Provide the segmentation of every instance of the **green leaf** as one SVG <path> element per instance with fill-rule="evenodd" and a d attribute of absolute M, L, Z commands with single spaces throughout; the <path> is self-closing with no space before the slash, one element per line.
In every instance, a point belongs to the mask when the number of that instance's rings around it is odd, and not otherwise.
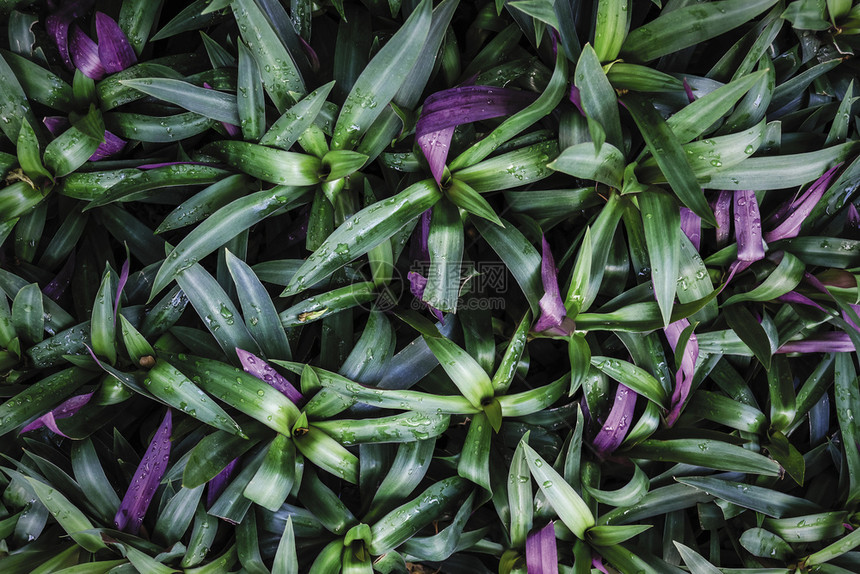
<path fill-rule="evenodd" d="M 486 159 L 469 167 L 454 172 L 455 181 L 459 180 L 466 183 L 478 192 L 498 191 L 533 183 L 552 175 L 547 163 L 558 155 L 558 144 L 556 140 L 550 140 L 528 146 Z"/>
<path fill-rule="evenodd" d="M 703 186 L 709 189 L 734 190 L 743 190 L 752 189 L 759 190 L 784 189 L 798 186 L 815 180 L 831 167 L 848 158 L 857 150 L 858 142 L 851 141 L 842 144 L 811 152 L 750 158 L 731 168 L 718 171 L 711 175 L 707 182 L 702 182 Z"/>
<path fill-rule="evenodd" d="M 271 432 L 263 425 L 254 421 L 243 423 L 244 429 L 250 438 L 246 439 L 231 432 L 221 431 L 216 431 L 202 438 L 192 449 L 182 475 L 182 487 L 193 488 L 204 484 L 216 476 L 233 460 L 241 456 L 259 443 L 263 436 L 271 436 Z"/>
<path fill-rule="evenodd" d="M 123 85 L 137 90 L 145 94 L 176 105 L 184 109 L 220 122 L 224 122 L 236 125 L 241 123 L 238 113 L 236 96 L 215 90 L 197 86 L 188 82 L 169 78 L 137 78 L 120 81 Z"/>
<path fill-rule="evenodd" d="M 458 475 L 482 487 L 488 491 L 492 491 L 490 483 L 490 460 L 492 429 L 486 413 L 481 412 L 473 416 L 461 450 L 457 468 Z"/>
<path fill-rule="evenodd" d="M 631 3 L 627 0 L 599 0 L 597 10 L 596 25 L 594 35 L 594 50 L 600 62 L 608 62 L 616 59 L 626 38 L 629 27 L 629 9 Z"/>
<path fill-rule="evenodd" d="M 180 355 L 170 356 L 170 363 L 175 366 L 186 376 L 208 393 L 271 428 L 283 434 L 291 434 L 292 425 L 299 415 L 298 408 L 285 396 L 271 386 L 241 370 L 215 360 Z"/>
<path fill-rule="evenodd" d="M 747 530 L 740 536 L 739 541 L 742 546 L 754 556 L 769 559 L 789 561 L 793 555 L 791 547 L 784 540 L 772 533 L 760 528 L 752 528 Z"/>
<path fill-rule="evenodd" d="M 775 4 L 777 0 L 720 0 L 704 5 L 690 5 L 669 11 L 664 10 L 662 14 L 650 22 L 630 32 L 621 49 L 621 55 L 625 60 L 645 62 L 709 40 L 746 23 Z"/>
<path fill-rule="evenodd" d="M 253 193 L 235 200 L 221 208 L 197 226 L 170 252 L 165 261 L 159 269 L 152 286 L 151 295 L 157 294 L 178 275 L 223 245 L 225 237 L 234 235 L 249 228 L 298 199 L 304 192 L 303 188 L 288 186 L 277 186 L 269 190 Z"/>
<path fill-rule="evenodd" d="M 845 531 L 844 524 L 846 516 L 845 511 L 837 511 L 781 519 L 767 518 L 763 524 L 764 528 L 776 534 L 789 543 L 808 543 L 822 541 L 842 535 Z"/>
<path fill-rule="evenodd" d="M 290 187 L 317 185 L 321 180 L 321 163 L 319 159 L 310 155 L 279 150 L 246 142 L 232 141 L 220 141 L 209 145 L 207 149 L 224 160 L 228 165 L 264 181 Z"/>
<path fill-rule="evenodd" d="M 617 545 L 638 535 L 652 527 L 652 525 L 634 525 L 622 526 L 598 525 L 590 528 L 586 534 L 589 541 L 598 546 L 602 546 Z"/>
<path fill-rule="evenodd" d="M 262 137 L 259 142 L 260 145 L 275 147 L 285 150 L 289 150 L 313 123 L 320 113 L 326 100 L 334 85 L 333 81 L 319 87 L 283 113 L 280 117 Z"/>
<path fill-rule="evenodd" d="M 270 443 L 262 464 L 244 490 L 242 495 L 269 510 L 275 512 L 282 506 L 293 487 L 295 479 L 296 455 L 296 449 L 289 437 L 279 433 Z"/>
<path fill-rule="evenodd" d="M 544 292 L 541 280 L 541 256 L 535 248 L 515 226 L 506 220 L 500 219 L 504 227 L 493 225 L 482 219 L 474 219 L 473 223 L 482 236 L 503 261 L 522 290 L 534 316 L 540 313 L 539 301 L 543 297 Z"/>
<path fill-rule="evenodd" d="M 272 568 L 272 574 L 298 574 L 298 562 L 294 532 L 294 529 L 291 517 L 288 516 L 285 528 L 281 537 L 276 551 Z"/>
<path fill-rule="evenodd" d="M 655 440 L 645 440 L 625 452 L 632 458 L 642 458 L 652 460 L 677 462 L 721 470 L 743 472 L 768 476 L 779 476 L 779 466 L 776 462 L 756 453 L 735 445 L 711 439 L 685 439 Z"/>
<path fill-rule="evenodd" d="M 541 456 L 525 443 L 521 441 L 528 466 L 540 489 L 561 520 L 577 538 L 584 539 L 586 531 L 595 524 L 594 517 L 586 504 L 571 486 Z"/>
<path fill-rule="evenodd" d="M 123 3 L 119 13 L 118 23 L 136 54 L 140 56 L 152 31 L 163 4 L 163 0 L 133 0 Z"/>
<path fill-rule="evenodd" d="M 112 366 L 116 361 L 116 319 L 113 312 L 114 294 L 110 271 L 106 269 L 103 275 L 101 284 L 98 290 L 93 307 L 92 316 L 90 324 L 90 333 L 94 353 L 106 359 Z"/>
<path fill-rule="evenodd" d="M 41 501 L 60 525 L 71 537 L 77 543 L 89 552 L 95 552 L 106 547 L 99 535 L 85 532 L 94 528 L 93 524 L 89 521 L 83 512 L 76 507 L 61 493 L 48 485 L 33 478 L 28 478 L 29 483 Z"/>
<path fill-rule="evenodd" d="M 677 541 L 673 541 L 684 562 L 692 572 L 699 574 L 721 574 L 721 570 L 714 566 L 707 560 L 691 549 Z"/>
<path fill-rule="evenodd" d="M 285 296 L 295 294 L 308 288 L 349 262 L 359 257 L 394 234 L 433 205 L 441 196 L 434 180 L 428 179 L 414 184 L 391 198 L 374 203 L 355 214 L 334 231 L 319 248 L 302 264 L 281 295 Z"/>
<path fill-rule="evenodd" d="M 279 112 L 286 110 L 295 100 L 291 93 L 305 94 L 305 84 L 292 56 L 260 7 L 254 0 L 235 0 L 230 4 L 242 38 L 256 61 L 264 86 Z"/>
<path fill-rule="evenodd" d="M 235 348 L 241 348 L 255 354 L 260 354 L 258 346 L 250 334 L 243 321 L 237 320 L 240 316 L 236 306 L 214 278 L 199 264 L 195 264 L 178 274 L 176 280 L 179 286 L 223 351 L 232 360 L 236 359 Z"/>
<path fill-rule="evenodd" d="M 720 394 L 704 390 L 699 390 L 691 396 L 690 401 L 683 412 L 690 416 L 703 418 L 736 429 L 757 434 L 763 433 L 767 427 L 767 418 L 759 409 Z"/>
<path fill-rule="evenodd" d="M 196 509 L 202 496 L 204 487 L 202 485 L 192 489 L 180 488 L 167 503 L 159 513 L 153 534 L 155 538 L 163 540 L 169 543 L 176 543 L 182 538 L 193 520 Z"/>
<path fill-rule="evenodd" d="M 686 106 L 668 118 L 667 123 L 681 144 L 688 143 L 700 135 L 717 121 L 731 111 L 739 99 L 766 75 L 767 71 L 760 71 L 736 79 L 725 85 L 705 95 Z"/>
<path fill-rule="evenodd" d="M 164 359 L 159 358 L 156 363 L 146 374 L 143 385 L 154 396 L 183 413 L 213 427 L 247 438 L 238 424 L 219 406 L 209 397 L 193 382 Z"/>
<path fill-rule="evenodd" d="M 513 456 L 507 482 L 508 505 L 510 509 L 510 533 L 512 546 L 521 547 L 525 545 L 528 533 L 532 529 L 534 507 L 532 486 L 524 446 L 528 439 L 527 434 L 518 444 Z"/>
<path fill-rule="evenodd" d="M 556 160 L 548 164 L 549 168 L 558 171 L 583 179 L 596 181 L 617 189 L 621 188 L 625 165 L 625 160 L 622 152 L 609 143 L 600 146 L 599 150 L 595 150 L 594 144 L 587 142 L 569 147 L 562 151 Z"/>
<path fill-rule="evenodd" d="M 44 413 L 61 402 L 84 384 L 96 377 L 98 373 L 74 367 L 72 367 L 48 376 L 26 387 L 27 388 L 0 405 L 0 436 L 14 430 L 31 418 Z"/>
<path fill-rule="evenodd" d="M 677 196 L 684 204 L 705 221 L 716 226 L 716 221 L 691 168 L 686 159 L 686 154 L 672 131 L 651 103 L 635 94 L 628 94 L 623 100 L 640 130 L 648 148 Z"/>
<path fill-rule="evenodd" d="M 3 54 L 0 54 L 0 118 L 4 118 L 0 123 L 0 128 L 7 138 L 13 142 L 17 141 L 22 120 L 26 120 L 31 126 L 37 123 L 27 99 L 27 95 L 21 86 L 14 72 L 7 62 Z"/>
<path fill-rule="evenodd" d="M 768 452 L 780 465 L 786 472 L 798 485 L 802 486 L 804 481 L 805 473 L 805 461 L 802 454 L 795 448 L 781 432 L 775 431 L 770 434 L 770 441 L 767 446 Z"/>
<path fill-rule="evenodd" d="M 346 177 L 360 169 L 368 159 L 368 156 L 357 152 L 346 150 L 333 150 L 326 153 L 322 158 L 322 174 L 325 175 L 324 180 L 330 182 Z"/>
<path fill-rule="evenodd" d="M 668 396 L 660 383 L 644 369 L 628 362 L 602 356 L 592 356 L 590 361 L 592 365 L 614 379 L 629 387 L 633 390 L 664 408 L 668 408 Z"/>
<path fill-rule="evenodd" d="M 105 473 L 97 455 L 91 439 L 86 439 L 73 442 L 71 448 L 71 462 L 75 480 L 89 503 L 100 513 L 100 518 L 105 521 L 112 520 L 120 504 L 120 500 L 114 491 L 110 482 Z"/>
<path fill-rule="evenodd" d="M 322 431 L 310 425 L 304 433 L 293 430 L 292 434 L 294 443 L 303 456 L 318 467 L 352 484 L 358 484 L 358 458 Z"/>
<path fill-rule="evenodd" d="M 591 496 L 593 498 L 599 502 L 617 507 L 626 507 L 635 505 L 648 493 L 650 481 L 647 475 L 639 466 L 634 464 L 634 474 L 630 481 L 625 485 L 615 490 L 611 491 L 602 490 L 586 485 L 584 487 Z"/>
<path fill-rule="evenodd" d="M 43 167 L 41 157 L 39 143 L 35 133 L 30 125 L 26 120 L 22 120 L 17 141 L 17 152 L 19 164 L 24 173 L 33 179 L 41 177 L 51 178 L 50 173 Z"/>
<path fill-rule="evenodd" d="M 722 305 L 726 306 L 746 301 L 770 301 L 793 290 L 800 282 L 806 269 L 804 263 L 792 254 L 785 252 L 777 268 L 772 271 L 760 285 L 748 292 L 734 295 L 726 300 Z"/>
<path fill-rule="evenodd" d="M 640 209 L 642 214 L 645 237 L 651 264 L 651 277 L 656 298 L 661 311 L 664 325 L 668 325 L 672 310 L 680 267 L 680 213 L 676 201 L 669 195 L 653 189 L 637 194 Z"/>
<path fill-rule="evenodd" d="M 153 348 L 146 339 L 133 325 L 133 324 L 120 313 L 121 331 L 123 341 L 129 356 L 135 364 L 140 364 L 141 358 L 149 356 L 154 356 L 155 352 Z"/>
<path fill-rule="evenodd" d="M 383 417 L 357 420 L 343 419 L 313 422 L 313 426 L 321 430 L 345 446 L 370 443 L 400 443 L 426 439 L 435 437 L 443 433 L 448 427 L 450 416 L 442 414 L 414 411 Z"/>
<path fill-rule="evenodd" d="M 586 44 L 583 49 L 577 64 L 574 79 L 575 86 L 579 89 L 583 108 L 587 117 L 600 125 L 605 133 L 606 141 L 617 149 L 624 149 L 624 144 L 621 132 L 620 118 L 615 91 L 608 79 L 600 63 L 600 59 L 594 50 L 590 45 Z"/>
<path fill-rule="evenodd" d="M 683 82 L 675 77 L 646 66 L 616 61 L 607 66 L 606 75 L 615 90 L 631 90 L 641 92 L 675 92 L 683 90 Z"/>
<path fill-rule="evenodd" d="M 736 305 L 724 308 L 723 313 L 728 324 L 738 338 L 746 344 L 766 369 L 770 366 L 773 350 L 766 332 L 750 311 L 743 306 Z"/>
<path fill-rule="evenodd" d="M 364 134 L 399 90 L 421 53 L 430 28 L 432 12 L 432 3 L 424 0 L 414 11 L 393 37 L 384 45 L 365 68 L 355 82 L 342 108 L 333 132 L 331 144 L 331 149 L 354 149 Z"/>
<path fill-rule="evenodd" d="M 494 223 L 500 227 L 505 227 L 492 207 L 477 191 L 464 182 L 456 178 L 452 178 L 446 194 L 451 203 L 473 215 L 483 218 Z"/>
<path fill-rule="evenodd" d="M 26 342 L 37 343 L 43 340 L 45 325 L 44 317 L 45 311 L 43 305 L 43 296 L 37 283 L 32 283 L 20 289 L 15 296 L 11 309 L 11 322 L 18 336 Z"/>
<path fill-rule="evenodd" d="M 430 263 L 427 273 L 427 283 L 421 299 L 430 305 L 444 312 L 456 312 L 460 295 L 461 263 L 465 238 L 458 208 L 450 202 L 442 200 L 433 207 L 427 246 L 430 257 Z"/>
<path fill-rule="evenodd" d="M 529 106 L 506 119 L 488 135 L 463 152 L 459 156 L 449 163 L 449 169 L 453 172 L 476 164 L 488 156 L 500 146 L 522 132 L 547 115 L 554 109 L 563 96 L 567 87 L 567 60 L 560 50 L 556 56 L 555 68 L 548 84 L 542 94 Z"/>
<path fill-rule="evenodd" d="M 860 405 L 860 391 L 857 387 L 857 374 L 851 353 L 840 353 L 836 355 L 834 381 L 834 391 L 836 415 L 844 444 L 850 445 L 855 444 L 860 437 L 855 419 L 853 414 Z M 844 448 L 846 467 L 843 473 L 847 471 L 848 479 L 848 494 L 846 502 L 846 508 L 854 508 L 860 498 L 860 453 L 857 449 L 849 448 Z"/>
<path fill-rule="evenodd" d="M 51 141 L 47 146 L 44 153 L 44 161 L 47 168 L 56 177 L 62 177 L 70 174 L 86 162 L 93 154 L 103 140 L 103 137 L 97 139 L 86 134 L 75 127 L 71 127 L 62 134 Z"/>
<path fill-rule="evenodd" d="M 809 565 L 823 564 L 856 548 L 860 543 L 860 530 L 854 530 L 839 540 L 816 552 L 810 555 L 804 560 L 804 564 Z"/>
<path fill-rule="evenodd" d="M 463 395 L 475 408 L 479 409 L 493 398 L 494 392 L 491 380 L 481 366 L 465 351 L 449 339 L 442 337 L 437 338 L 424 336 L 424 340 L 445 371 Z"/>
<path fill-rule="evenodd" d="M 265 129 L 265 108 L 263 86 L 261 82 L 260 72 L 256 62 L 246 45 L 240 42 L 238 46 L 239 52 L 237 96 L 237 109 L 243 136 L 246 140 L 253 141 L 259 140 Z"/>
<path fill-rule="evenodd" d="M 373 555 L 380 555 L 392 550 L 438 518 L 448 509 L 465 496 L 469 489 L 470 483 L 461 477 L 457 476 L 444 479 L 431 485 L 414 499 L 396 508 L 371 525 L 371 542 L 366 549 Z"/>
<path fill-rule="evenodd" d="M 294 305 L 282 312 L 279 316 L 281 326 L 287 328 L 307 324 L 330 316 L 343 310 L 374 301 L 377 297 L 375 285 L 371 282 L 359 282 L 315 296 L 310 297 Z"/>

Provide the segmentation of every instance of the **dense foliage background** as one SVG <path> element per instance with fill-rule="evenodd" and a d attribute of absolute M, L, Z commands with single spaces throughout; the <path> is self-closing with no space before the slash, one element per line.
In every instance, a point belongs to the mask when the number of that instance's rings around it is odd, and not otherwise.
<path fill-rule="evenodd" d="M 123 0 L 1 0 L 0 7 L 0 408 L 0 571 L 4 573 L 416 572 L 833 573 L 860 572 L 860 443 L 857 351 L 860 347 L 860 237 L 857 87 L 860 5 L 847 0 L 494 0 L 325 0 Z"/>

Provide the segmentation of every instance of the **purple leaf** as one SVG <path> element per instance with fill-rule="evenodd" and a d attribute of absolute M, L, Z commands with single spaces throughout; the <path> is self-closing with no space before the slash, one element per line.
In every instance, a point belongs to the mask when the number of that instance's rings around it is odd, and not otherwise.
<path fill-rule="evenodd" d="M 583 108 L 581 98 L 581 94 L 579 89 L 575 85 L 571 85 L 569 96 L 569 100 L 573 103 L 583 117 L 586 115 Z"/>
<path fill-rule="evenodd" d="M 118 282 L 113 311 L 114 324 L 116 323 L 116 319 L 120 302 L 120 297 L 124 287 L 128 280 L 130 269 L 130 261 L 127 257 L 123 264 Z"/>
<path fill-rule="evenodd" d="M 566 310 L 559 289 L 557 275 L 557 271 L 550 247 L 544 235 L 542 241 L 542 256 L 541 271 L 542 281 L 545 293 L 538 303 L 541 310 L 541 315 L 534 327 L 534 331 L 542 332 L 561 327 L 566 316 Z M 569 335 L 569 331 L 561 334 Z"/>
<path fill-rule="evenodd" d="M 737 260 L 751 263 L 763 259 L 765 254 L 764 246 L 762 242 L 761 227 L 761 221 L 759 209 L 754 191 L 748 190 L 734 191 L 734 211 L 735 233 L 738 247 Z"/>
<path fill-rule="evenodd" d="M 691 103 L 695 101 L 696 98 L 691 87 L 688 82 L 686 76 L 683 80 L 683 86 L 689 102 Z"/>
<path fill-rule="evenodd" d="M 309 43 L 300 36 L 299 35 L 299 39 L 302 49 L 307 57 L 312 69 L 315 73 L 319 71 L 320 67 L 320 61 L 318 56 Z"/>
<path fill-rule="evenodd" d="M 699 354 L 699 347 L 695 333 L 692 333 L 685 347 L 680 367 L 676 374 L 676 382 L 671 401 L 671 409 L 665 421 L 670 427 L 677 421 L 691 388 L 692 382 L 695 372 L 695 364 Z M 664 331 L 671 348 L 675 350 L 679 342 L 681 334 L 690 324 L 687 319 L 681 319 L 668 325 Z"/>
<path fill-rule="evenodd" d="M 603 563 L 603 560 L 601 556 L 596 554 L 592 554 L 592 566 L 604 574 L 609 574 L 608 570 Z"/>
<path fill-rule="evenodd" d="M 733 192 L 724 190 L 719 193 L 714 206 L 714 213 L 718 226 L 716 230 L 716 239 L 717 247 L 722 247 L 727 243 L 730 232 L 730 208 L 733 196 Z"/>
<path fill-rule="evenodd" d="M 512 114 L 534 101 L 538 95 L 531 92 L 488 86 L 462 86 L 434 93 L 426 99 L 416 126 L 416 139 L 430 165 L 434 177 L 440 185 L 454 128 L 460 124 L 474 122 Z"/>
<path fill-rule="evenodd" d="M 303 398 L 301 394 L 291 383 L 264 360 L 248 352 L 237 347 L 235 350 L 240 360 L 244 371 L 265 382 L 283 394 L 295 404 L 298 404 Z"/>
<path fill-rule="evenodd" d="M 57 427 L 56 420 L 71 417 L 90 401 L 94 392 L 75 396 L 70 398 L 52 410 L 36 419 L 21 429 L 21 433 L 32 431 L 45 426 L 55 433 L 66 438 L 71 438 L 66 435 Z"/>
<path fill-rule="evenodd" d="M 846 221 L 846 227 L 855 230 L 860 229 L 860 213 L 852 202 L 848 207 L 848 211 Z"/>
<path fill-rule="evenodd" d="M 98 40 L 98 54 L 105 72 L 111 74 L 121 71 L 137 63 L 137 56 L 117 22 L 102 12 L 96 12 L 96 29 Z"/>
<path fill-rule="evenodd" d="M 414 233 L 415 234 L 411 246 L 411 252 L 412 258 L 423 263 L 429 262 L 430 258 L 428 245 L 430 225 L 432 216 L 432 209 L 429 209 L 422 213 L 419 223 Z"/>
<path fill-rule="evenodd" d="M 693 245 L 696 251 L 700 251 L 701 235 L 701 218 L 689 209 L 685 207 L 680 207 L 680 223 L 681 229 Z"/>
<path fill-rule="evenodd" d="M 860 331 L 860 327 L 854 322 L 850 315 L 847 311 L 843 310 L 842 315 L 843 319 L 856 330 Z M 860 305 L 854 304 L 849 304 L 850 309 L 854 312 L 855 315 L 860 315 Z"/>
<path fill-rule="evenodd" d="M 432 174 L 437 183 L 441 185 L 441 179 L 444 174 L 445 165 L 448 153 L 455 129 L 454 127 L 450 127 L 444 129 L 423 134 L 417 137 L 417 141 L 428 162 Z"/>
<path fill-rule="evenodd" d="M 69 27 L 74 20 L 89 11 L 93 5 L 93 0 L 78 0 L 76 1 L 65 2 L 48 16 L 45 21 L 46 29 L 48 33 L 54 40 L 65 65 L 70 70 L 74 69 L 69 55 L 68 36 Z"/>
<path fill-rule="evenodd" d="M 811 339 L 800 341 L 788 341 L 775 352 L 782 354 L 791 353 L 819 353 L 842 352 L 852 352 L 856 350 L 848 334 L 843 332 L 822 333 L 817 339 Z"/>
<path fill-rule="evenodd" d="M 411 271 L 407 274 L 407 278 L 410 284 L 410 291 L 423 305 L 427 307 L 436 318 L 444 325 L 445 322 L 443 313 L 438 309 L 431 306 L 422 300 L 428 279 L 416 272 Z"/>
<path fill-rule="evenodd" d="M 105 159 L 122 151 L 127 142 L 109 131 L 105 131 L 104 134 L 105 141 L 101 143 L 93 154 L 89 159 L 89 161 L 97 161 Z"/>
<path fill-rule="evenodd" d="M 166 470 L 171 448 L 170 437 L 172 430 L 172 411 L 168 409 L 161 424 L 156 431 L 133 477 L 130 485 L 124 496 L 114 519 L 114 523 L 117 529 L 133 534 L 137 534 L 160 482 Z"/>
<path fill-rule="evenodd" d="M 49 116 L 43 118 L 43 123 L 53 136 L 57 136 L 64 132 L 71 125 L 67 118 L 59 116 Z"/>
<path fill-rule="evenodd" d="M 554 527 L 554 523 L 550 522 L 544 527 L 537 531 L 533 531 L 528 535 L 526 543 L 526 556 L 527 574 L 558 574 L 558 558 L 556 538 Z"/>
<path fill-rule="evenodd" d="M 638 394 L 619 382 L 617 389 L 613 406 L 604 424 L 593 440 L 592 444 L 595 452 L 599 457 L 604 458 L 612 453 L 620 445 L 627 433 L 631 424 Z"/>
<path fill-rule="evenodd" d="M 239 459 L 237 458 L 232 461 L 213 478 L 207 483 L 207 490 L 206 507 L 210 508 L 228 485 L 237 468 Z"/>
<path fill-rule="evenodd" d="M 827 171 L 799 198 L 789 204 L 789 213 L 774 229 L 764 234 L 764 239 L 768 242 L 792 238 L 797 236 L 803 222 L 819 201 L 834 178 L 837 170 L 842 164 L 840 163 Z M 774 219 L 779 220 L 782 213 Z"/>
<path fill-rule="evenodd" d="M 100 59 L 98 45 L 76 26 L 74 26 L 71 33 L 70 44 L 71 59 L 76 67 L 86 76 L 94 80 L 100 80 L 106 75 L 106 71 Z"/>
<path fill-rule="evenodd" d="M 43 294 L 53 300 L 58 301 L 70 283 L 73 274 L 75 270 L 75 254 L 73 250 L 70 254 L 63 266 L 51 282 L 42 289 Z"/>
<path fill-rule="evenodd" d="M 828 314 L 830 312 L 811 299 L 795 291 L 792 291 L 777 297 L 777 300 L 786 303 L 792 303 L 801 304 L 813 307 Z"/>

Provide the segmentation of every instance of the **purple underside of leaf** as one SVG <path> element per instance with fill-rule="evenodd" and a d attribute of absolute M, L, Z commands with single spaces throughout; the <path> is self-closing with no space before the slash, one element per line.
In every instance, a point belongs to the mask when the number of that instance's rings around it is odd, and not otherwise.
<path fill-rule="evenodd" d="M 410 291 L 422 304 L 426 306 L 437 319 L 444 324 L 444 315 L 440 310 L 427 304 L 423 299 L 423 295 L 427 285 L 428 279 L 419 273 L 411 271 L 406 275 L 410 285 Z"/>
<path fill-rule="evenodd" d="M 846 226 L 850 229 L 856 229 L 860 228 L 860 211 L 858 211 L 855 205 L 852 202 L 848 207 L 847 215 L 846 220 Z"/>
<path fill-rule="evenodd" d="M 830 183 L 835 176 L 837 170 L 843 164 L 838 164 L 827 171 L 801 196 L 790 203 L 787 210 L 783 208 L 770 220 L 781 221 L 774 229 L 763 234 L 765 241 L 771 242 L 783 239 L 789 239 L 797 236 L 804 221 L 810 214 L 825 192 Z"/>
<path fill-rule="evenodd" d="M 821 334 L 814 339 L 800 341 L 788 341 L 775 352 L 782 354 L 791 353 L 818 353 L 841 352 L 854 352 L 856 349 L 848 334 L 843 332 L 833 332 Z"/>
<path fill-rule="evenodd" d="M 114 519 L 114 523 L 117 529 L 133 534 L 137 534 L 160 482 L 166 470 L 171 448 L 170 437 L 172 430 L 172 416 L 169 408 L 160 425 L 156 431 L 133 477 L 130 485 L 124 496 Z"/>
<path fill-rule="evenodd" d="M 59 52 L 64 63 L 68 69 L 73 70 L 74 68 L 69 55 L 68 36 L 70 26 L 73 21 L 90 10 L 93 4 L 93 0 L 77 0 L 79 1 L 65 2 L 45 18 L 45 24 L 46 30 L 56 43 Z"/>
<path fill-rule="evenodd" d="M 791 291 L 778 297 L 777 300 L 787 303 L 794 303 L 814 307 L 824 312 L 828 312 L 826 309 L 813 300 L 795 291 Z"/>
<path fill-rule="evenodd" d="M 534 531 L 528 535 L 526 543 L 526 556 L 527 574 L 558 574 L 558 558 L 556 538 L 553 521 L 537 531 Z"/>
<path fill-rule="evenodd" d="M 294 223 L 295 226 L 288 232 L 287 237 L 288 241 L 292 242 L 305 240 L 307 236 L 310 214 L 309 206 L 305 206 L 300 209 L 297 219 Z"/>
<path fill-rule="evenodd" d="M 539 306 L 541 310 L 541 315 L 534 327 L 534 331 L 541 332 L 561 327 L 566 315 L 566 310 L 560 294 L 555 263 L 549 244 L 544 236 L 542 240 L 542 253 L 541 274 L 543 286 L 545 293 L 539 301 Z"/>
<path fill-rule="evenodd" d="M 42 289 L 43 294 L 53 300 L 58 301 L 69 285 L 75 270 L 75 254 L 72 250 L 63 266 L 51 282 Z"/>
<path fill-rule="evenodd" d="M 581 92 L 576 86 L 572 85 L 569 94 L 569 99 L 574 105 L 582 116 L 585 117 L 585 114 L 581 99 Z"/>
<path fill-rule="evenodd" d="M 69 438 L 57 427 L 56 420 L 71 417 L 90 401 L 94 393 L 92 392 L 86 394 L 74 396 L 64 402 L 44 415 L 36 419 L 21 429 L 21 433 L 32 431 L 44 426 L 48 427 L 51 431 L 64 437 Z"/>
<path fill-rule="evenodd" d="M 421 115 L 416 125 L 416 139 L 429 164 L 436 181 L 440 183 L 454 130 L 458 125 L 512 114 L 534 101 L 538 95 L 531 92 L 488 86 L 461 86 L 434 93 L 423 104 Z"/>
<path fill-rule="evenodd" d="M 104 135 L 105 141 L 101 143 L 93 154 L 89 159 L 89 161 L 99 161 L 110 157 L 122 151 L 126 145 L 126 141 L 120 138 L 114 134 L 105 130 Z"/>
<path fill-rule="evenodd" d="M 602 458 L 611 454 L 620 445 L 627 433 L 631 424 L 638 394 L 619 382 L 616 392 L 613 406 L 603 426 L 593 439 L 592 443 L 595 453 Z"/>
<path fill-rule="evenodd" d="M 237 458 L 232 461 L 213 478 L 208 482 L 207 489 L 206 507 L 210 508 L 218 498 L 227 486 L 235 473 L 237 469 L 239 459 Z"/>
<path fill-rule="evenodd" d="M 699 347 L 695 333 L 692 333 L 685 347 L 680 367 L 676 374 L 676 381 L 672 396 L 670 412 L 666 418 L 667 425 L 672 426 L 680 415 L 684 404 L 689 394 L 695 372 L 695 364 L 699 354 Z M 672 349 L 676 349 L 682 333 L 690 324 L 687 319 L 681 319 L 670 324 L 663 330 Z"/>
<path fill-rule="evenodd" d="M 609 574 L 609 573 L 603 562 L 602 557 L 596 554 L 592 554 L 592 566 L 604 574 Z"/>
<path fill-rule="evenodd" d="M 96 28 L 98 40 L 98 51 L 101 62 L 107 74 L 112 74 L 123 70 L 137 63 L 136 54 L 116 21 L 103 13 L 96 12 Z"/>
<path fill-rule="evenodd" d="M 432 216 L 432 209 L 429 209 L 422 213 L 418 224 L 413 232 L 412 240 L 410 246 L 410 254 L 411 258 L 423 264 L 428 263 L 430 258 L 428 245 L 430 224 Z"/>
<path fill-rule="evenodd" d="M 70 122 L 66 117 L 58 116 L 48 116 L 43 118 L 43 123 L 51 134 L 52 136 L 57 136 L 64 132 L 70 126 Z"/>
<path fill-rule="evenodd" d="M 318 55 L 308 42 L 303 38 L 299 35 L 299 39 L 302 49 L 307 57 L 311 66 L 312 70 L 316 72 L 320 69 L 320 61 Z"/>
<path fill-rule="evenodd" d="M 94 80 L 101 80 L 106 74 L 105 69 L 100 59 L 98 45 L 76 26 L 72 28 L 69 42 L 71 59 L 75 66 L 86 76 Z"/>
<path fill-rule="evenodd" d="M 738 248 L 737 259 L 746 262 L 754 262 L 763 259 L 765 254 L 764 246 L 762 242 L 761 221 L 758 204 L 753 190 L 740 190 L 734 192 L 734 210 L 735 232 Z"/>
<path fill-rule="evenodd" d="M 700 251 L 701 237 L 701 218 L 689 209 L 685 207 L 680 207 L 680 224 L 682 232 L 684 233 L 693 245 L 696 251 Z"/>
<path fill-rule="evenodd" d="M 714 205 L 713 209 L 718 226 L 716 229 L 716 240 L 718 248 L 724 246 L 727 242 L 730 235 L 730 208 L 733 197 L 733 192 L 724 190 L 719 193 Z"/>
<path fill-rule="evenodd" d="M 683 86 L 689 102 L 691 103 L 695 101 L 696 98 L 690 85 L 686 77 L 683 80 Z"/>
<path fill-rule="evenodd" d="M 303 398 L 302 394 L 283 376 L 264 360 L 256 356 L 251 353 L 237 347 L 236 351 L 245 372 L 265 382 L 280 392 L 294 403 L 298 404 Z"/>
<path fill-rule="evenodd" d="M 117 315 L 120 302 L 120 298 L 123 290 L 128 280 L 130 269 L 130 261 L 127 257 L 123 264 L 118 281 L 114 304 L 113 312 L 114 324 L 116 321 Z"/>
<path fill-rule="evenodd" d="M 444 171 L 448 153 L 455 129 L 454 126 L 440 130 L 423 134 L 417 137 L 417 142 L 428 162 L 432 174 L 437 183 L 441 185 L 441 181 Z"/>

